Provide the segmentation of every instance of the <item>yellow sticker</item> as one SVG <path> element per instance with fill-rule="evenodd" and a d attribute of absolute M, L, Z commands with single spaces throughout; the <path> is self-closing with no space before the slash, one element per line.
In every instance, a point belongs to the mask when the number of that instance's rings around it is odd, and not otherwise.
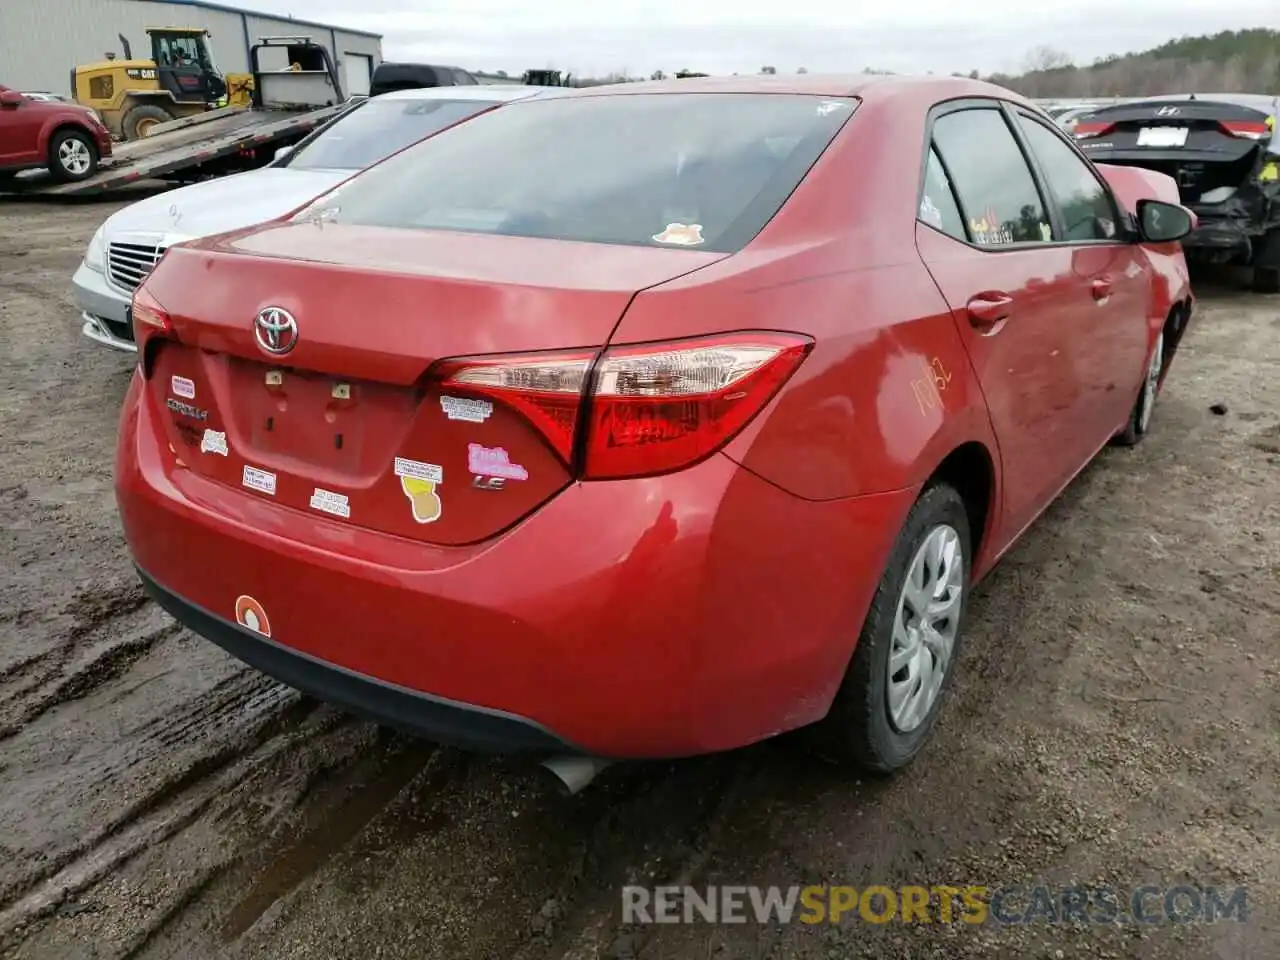
<path fill-rule="evenodd" d="M 413 516 L 416 522 L 423 524 L 434 522 L 441 516 L 442 505 L 436 489 L 437 485 L 434 481 L 425 480 L 417 477 L 401 476 L 400 480 L 403 491 L 410 501 Z"/>

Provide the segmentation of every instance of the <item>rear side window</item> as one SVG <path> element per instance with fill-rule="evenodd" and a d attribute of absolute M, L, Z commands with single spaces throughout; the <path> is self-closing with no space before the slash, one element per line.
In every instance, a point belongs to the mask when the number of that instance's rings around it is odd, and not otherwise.
<path fill-rule="evenodd" d="M 999 246 L 1017 243 L 1052 242 L 1052 228 L 1030 169 L 1001 112 L 992 108 L 976 108 L 947 113 L 933 123 L 934 144 L 949 171 L 964 213 L 972 242 L 982 246 Z"/>
<path fill-rule="evenodd" d="M 1059 136 L 1034 120 L 1019 114 L 1018 119 L 1031 150 L 1041 165 L 1048 190 L 1053 196 L 1063 215 L 1066 236 L 1058 238 L 1067 241 L 1111 240 L 1116 236 L 1116 213 L 1109 194 L 1091 170 Z"/>
<path fill-rule="evenodd" d="M 492 107 L 494 102 L 474 100 L 407 100 L 387 99 L 365 101 L 327 127 L 289 156 L 285 165 L 292 169 L 306 170 L 325 169 L 360 170 L 451 125 Z"/>
<path fill-rule="evenodd" d="M 917 219 L 963 242 L 967 239 L 963 217 L 957 204 L 952 187 L 936 151 L 930 148 L 926 166 L 924 187 L 922 191 Z"/>
<path fill-rule="evenodd" d="M 691 248 L 732 253 L 749 242 L 775 214 L 855 109 L 856 101 L 793 95 L 704 94 L 626 94 L 533 100 L 506 106 L 453 128 L 356 177 L 321 203 L 335 221 L 365 225 L 477 232 L 600 243 Z"/>

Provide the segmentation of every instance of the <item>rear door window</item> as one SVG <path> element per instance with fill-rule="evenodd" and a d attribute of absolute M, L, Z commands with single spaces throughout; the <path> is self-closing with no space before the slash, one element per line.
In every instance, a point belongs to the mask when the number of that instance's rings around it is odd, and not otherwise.
<path fill-rule="evenodd" d="M 360 175 L 321 203 L 338 222 L 394 227 L 483 232 L 564 240 L 733 252 L 745 245 L 774 215 L 855 110 L 856 100 L 792 95 L 702 94 L 625 94 L 532 100 L 508 105 L 449 130 Z"/>
<path fill-rule="evenodd" d="M 933 125 L 933 141 L 950 175 L 965 217 L 970 240 L 979 246 L 996 247 L 1022 243 L 1052 242 L 1052 227 L 1030 168 L 1001 111 L 995 106 L 957 110 L 937 118 Z"/>
<path fill-rule="evenodd" d="M 1059 239 L 1071 242 L 1114 239 L 1116 235 L 1116 211 L 1109 193 L 1091 169 L 1060 136 L 1032 118 L 1019 113 L 1018 121 L 1032 151 L 1041 166 L 1048 191 L 1053 195 L 1064 220 L 1065 235 Z"/>

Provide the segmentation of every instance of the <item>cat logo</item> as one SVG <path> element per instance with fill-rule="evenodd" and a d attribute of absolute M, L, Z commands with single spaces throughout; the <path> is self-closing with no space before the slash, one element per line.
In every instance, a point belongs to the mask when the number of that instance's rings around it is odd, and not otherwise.
<path fill-rule="evenodd" d="M 157 76 L 156 70 L 148 68 L 130 68 L 126 70 L 127 76 L 132 79 L 151 80 L 155 80 Z"/>

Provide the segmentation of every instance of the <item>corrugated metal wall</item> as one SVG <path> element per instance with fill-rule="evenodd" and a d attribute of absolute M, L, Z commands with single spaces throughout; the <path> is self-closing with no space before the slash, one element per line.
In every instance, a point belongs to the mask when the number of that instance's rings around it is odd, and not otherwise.
<path fill-rule="evenodd" d="M 150 57 L 150 45 L 144 29 L 149 26 L 205 27 L 211 31 L 213 53 L 220 69 L 225 72 L 246 72 L 249 68 L 246 40 L 246 25 L 250 42 L 261 36 L 308 36 L 327 47 L 338 62 L 345 51 L 370 56 L 374 65 L 381 62 L 381 44 L 377 38 L 320 27 L 303 26 L 288 20 L 251 15 L 243 18 L 237 13 L 182 4 L 133 0 L 0 0 L 0 84 L 19 90 L 43 90 L 68 94 L 70 70 L 75 64 L 101 61 L 108 50 L 120 56 L 124 55 L 116 35 L 123 33 L 130 41 L 135 57 Z M 285 67 L 264 58 L 263 68 Z M 339 76 L 345 69 L 339 61 Z"/>

